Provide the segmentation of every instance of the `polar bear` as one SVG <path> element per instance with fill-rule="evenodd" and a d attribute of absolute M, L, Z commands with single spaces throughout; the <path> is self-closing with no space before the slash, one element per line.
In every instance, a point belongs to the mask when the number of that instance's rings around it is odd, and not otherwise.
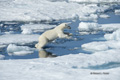
<path fill-rule="evenodd" d="M 39 42 L 34 46 L 39 50 L 41 50 L 47 43 L 56 39 L 57 38 L 65 38 L 69 39 L 72 34 L 73 33 L 65 33 L 63 32 L 65 28 L 66 29 L 71 29 L 71 27 L 67 25 L 70 23 L 63 23 L 59 25 L 53 29 L 47 31 L 42 34 L 41 35 L 39 38 Z"/>

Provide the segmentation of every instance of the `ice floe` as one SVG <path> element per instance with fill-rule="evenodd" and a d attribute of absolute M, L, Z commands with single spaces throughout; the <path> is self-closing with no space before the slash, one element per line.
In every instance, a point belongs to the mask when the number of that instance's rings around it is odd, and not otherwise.
<path fill-rule="evenodd" d="M 38 41 L 39 35 L 37 34 L 26 35 L 18 34 L 8 34 L 4 35 L 1 35 L 0 38 L 0 44 L 2 44 L 7 45 L 12 43 L 15 44 L 23 45 L 35 42 L 36 41 Z M 6 38 L 7 38 L 7 39 L 6 40 Z"/>
<path fill-rule="evenodd" d="M 84 33 L 89 34 L 88 32 L 100 30 L 107 32 L 106 31 L 110 32 L 117 31 L 115 30 L 120 29 L 119 25 L 120 27 L 120 24 L 119 23 L 109 24 L 100 24 L 93 22 L 80 22 L 78 27 L 79 31 L 83 31 Z"/>
<path fill-rule="evenodd" d="M 28 34 L 41 32 L 45 31 L 47 28 L 47 30 L 55 27 L 57 25 L 53 25 L 43 24 L 24 24 L 26 25 L 22 25 L 21 28 L 23 34 Z"/>
<path fill-rule="evenodd" d="M 106 41 L 92 42 L 84 44 L 81 46 L 84 50 L 89 51 L 95 52 L 100 51 L 105 51 L 111 49 L 120 49 L 120 41 L 116 41 L 112 40 L 114 41 Z"/>
<path fill-rule="evenodd" d="M 94 51 L 101 51 L 108 50 L 109 47 L 103 42 L 92 42 L 90 43 L 83 44 L 81 47 L 85 50 L 90 51 L 96 52 Z"/>
<path fill-rule="evenodd" d="M 89 31 L 98 30 L 100 26 L 100 25 L 97 24 L 99 23 L 87 22 L 83 22 L 79 23 L 79 28 L 78 26 L 79 31 Z"/>
<path fill-rule="evenodd" d="M 9 44 L 7 48 L 7 51 L 8 55 L 12 55 L 23 56 L 28 54 L 32 54 L 34 52 L 33 49 L 26 46 L 18 46 L 14 44 Z"/>

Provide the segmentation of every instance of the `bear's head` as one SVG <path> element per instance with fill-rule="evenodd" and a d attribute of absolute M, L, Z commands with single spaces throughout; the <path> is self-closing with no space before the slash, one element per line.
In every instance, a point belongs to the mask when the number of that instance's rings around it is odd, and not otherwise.
<path fill-rule="evenodd" d="M 62 30 L 66 29 L 70 29 L 72 28 L 68 25 L 71 23 L 63 23 L 59 25 L 57 26 L 59 27 L 55 27 L 61 29 Z"/>

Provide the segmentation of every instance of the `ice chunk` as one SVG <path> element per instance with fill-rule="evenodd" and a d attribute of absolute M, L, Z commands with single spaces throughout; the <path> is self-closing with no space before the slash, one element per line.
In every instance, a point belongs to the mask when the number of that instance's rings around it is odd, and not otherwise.
<path fill-rule="evenodd" d="M 111 16 L 104 14 L 103 14 L 99 16 L 101 17 L 99 18 L 109 18 Z"/>
<path fill-rule="evenodd" d="M 81 47 L 85 50 L 94 52 L 99 51 L 103 51 L 108 50 L 109 47 L 103 42 L 90 42 L 92 43 L 87 43 L 82 45 Z"/>
<path fill-rule="evenodd" d="M 14 44 L 10 44 L 9 46 L 8 44 L 7 51 L 9 55 L 17 55 L 18 56 L 25 55 L 33 53 L 32 49 L 26 46 L 17 46 Z"/>
<path fill-rule="evenodd" d="M 102 24 L 100 28 L 101 30 L 106 31 L 111 31 L 109 32 L 114 31 L 116 31 L 114 30 L 120 29 L 120 24 L 118 23 L 114 24 Z"/>
<path fill-rule="evenodd" d="M 115 14 L 116 14 L 120 15 L 120 8 L 119 10 L 115 10 Z"/>
<path fill-rule="evenodd" d="M 91 14 L 89 15 L 84 15 L 79 17 L 81 21 L 92 21 L 96 22 L 98 17 L 99 16 L 95 14 Z"/>
<path fill-rule="evenodd" d="M 90 22 L 92 23 L 88 22 L 82 22 L 80 23 L 79 24 L 79 28 L 78 26 L 79 31 L 89 31 L 98 30 L 100 26 L 98 23 L 96 23 Z"/>
<path fill-rule="evenodd" d="M 33 51 L 18 51 L 16 52 L 12 53 L 14 54 L 8 53 L 10 55 L 22 56 L 34 53 Z"/>
<path fill-rule="evenodd" d="M 28 28 L 24 28 L 22 32 L 22 34 L 32 34 L 32 30 Z"/>
<path fill-rule="evenodd" d="M 111 34 L 105 34 L 104 37 L 106 40 L 116 40 L 120 41 L 120 29 L 117 30 Z"/>
<path fill-rule="evenodd" d="M 120 41 L 102 41 L 104 42 L 100 41 L 102 42 L 92 42 L 84 44 L 81 46 L 84 50 L 89 51 L 96 52 L 101 51 L 105 51 L 111 49 L 120 49 Z"/>

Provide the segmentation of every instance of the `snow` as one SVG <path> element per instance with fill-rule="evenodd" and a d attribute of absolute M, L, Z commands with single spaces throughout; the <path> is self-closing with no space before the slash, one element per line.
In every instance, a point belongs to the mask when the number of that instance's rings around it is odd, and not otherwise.
<path fill-rule="evenodd" d="M 49 1 L 54 2 L 61 1 L 59 2 L 66 1 L 67 2 L 69 0 L 46 0 Z"/>
<path fill-rule="evenodd" d="M 106 40 L 115 40 L 120 41 L 120 29 L 117 30 L 111 34 L 105 34 L 104 36 Z"/>
<path fill-rule="evenodd" d="M 91 55 L 87 54 L 79 53 L 81 54 L 73 55 L 68 55 L 55 58 L 46 58 L 27 60 L 10 60 L 0 61 L 0 65 L 2 69 L 1 68 L 0 74 L 1 72 L 0 78 L 1 76 L 1 80 L 7 80 L 9 78 L 11 80 L 24 80 L 28 79 L 31 80 L 35 79 L 38 80 L 42 79 L 47 80 L 54 80 L 52 79 L 59 80 L 65 80 L 66 78 L 70 80 L 74 80 L 73 79 L 77 80 L 81 79 L 82 80 L 87 80 L 89 78 L 91 80 L 99 80 L 114 79 L 119 80 L 120 77 L 119 76 L 120 68 L 118 67 L 110 69 L 101 70 L 83 69 L 84 68 L 89 68 L 89 66 L 97 66 L 109 63 L 110 62 L 120 62 L 120 59 L 119 50 L 115 51 L 109 50 L 111 51 L 102 52 L 98 52 Z M 101 74 L 102 75 L 93 75 L 89 74 L 92 72 L 100 72 Z M 102 74 L 103 72 L 110 73 L 107 75 Z M 49 70 L 49 74 L 48 72 Z M 21 76 L 23 77 L 20 77 Z"/>
<path fill-rule="evenodd" d="M 8 55 L 12 55 L 23 56 L 28 54 L 32 54 L 33 53 L 32 49 L 26 46 L 17 46 L 14 44 L 9 44 L 7 48 L 7 51 Z"/>
<path fill-rule="evenodd" d="M 10 0 L 6 1 L 1 1 L 0 10 L 1 10 L 0 15 L 3 15 L 1 16 L 0 17 L 0 21 L 43 21 L 50 22 L 54 20 L 69 20 L 74 19 L 74 14 L 78 15 L 79 19 L 82 20 L 91 20 L 96 21 L 97 17 L 97 15 L 93 13 L 96 13 L 96 11 L 100 11 L 98 12 L 104 11 L 110 8 L 109 6 L 105 5 L 98 7 L 97 4 L 90 4 L 84 5 L 86 4 L 71 3 L 71 2 L 69 3 L 64 1 L 62 2 L 52 2 L 45 0 L 44 1 L 44 2 L 40 0 L 34 0 L 36 1 L 32 0 L 27 1 L 21 0 Z"/>
<path fill-rule="evenodd" d="M 106 0 L 47 0 L 50 1 L 55 2 L 60 1 L 73 2 L 77 2 L 81 3 L 85 2 L 90 3 L 104 3 L 107 2 L 105 3 L 114 2 L 120 2 L 120 0 L 108 0 L 110 1 Z"/>

